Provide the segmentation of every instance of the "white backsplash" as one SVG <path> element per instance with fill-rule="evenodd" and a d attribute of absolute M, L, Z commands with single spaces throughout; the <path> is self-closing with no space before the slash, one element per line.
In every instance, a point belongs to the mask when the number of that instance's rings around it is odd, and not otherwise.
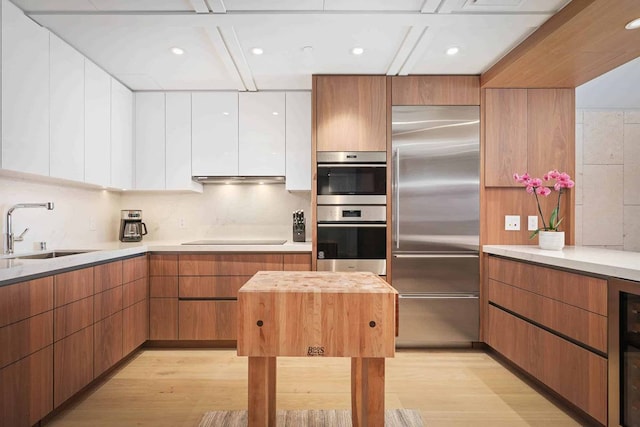
<path fill-rule="evenodd" d="M 168 240 L 180 242 L 208 238 L 254 238 L 292 239 L 292 210 L 303 209 L 307 218 L 307 239 L 310 240 L 310 192 L 288 192 L 283 185 L 205 185 L 203 193 L 121 193 L 36 182 L 0 176 L 0 211 L 2 215 L 2 229 L 4 234 L 6 212 L 15 203 L 42 202 L 54 202 L 55 208 L 51 211 L 44 209 L 18 209 L 13 214 L 14 233 L 19 235 L 26 227 L 30 229 L 23 242 L 16 242 L 16 251 L 31 251 L 37 242 L 46 241 L 48 248 L 89 248 L 94 244 L 118 240 L 120 209 L 141 209 L 149 232 L 145 240 Z"/>

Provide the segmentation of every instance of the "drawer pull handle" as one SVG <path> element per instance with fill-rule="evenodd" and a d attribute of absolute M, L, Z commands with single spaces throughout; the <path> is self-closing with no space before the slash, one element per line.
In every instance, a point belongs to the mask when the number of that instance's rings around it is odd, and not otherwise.
<path fill-rule="evenodd" d="M 376 322 L 374 321 L 370 321 L 369 324 L 370 327 L 373 328 L 376 326 Z"/>
<path fill-rule="evenodd" d="M 257 326 L 260 327 L 264 326 L 263 325 L 263 321 L 262 320 L 258 320 L 257 322 Z"/>

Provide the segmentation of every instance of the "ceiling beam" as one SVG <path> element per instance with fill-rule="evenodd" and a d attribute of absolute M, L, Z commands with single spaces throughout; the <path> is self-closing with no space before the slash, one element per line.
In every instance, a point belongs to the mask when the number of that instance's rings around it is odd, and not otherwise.
<path fill-rule="evenodd" d="M 228 49 L 217 27 L 213 28 L 205 28 L 205 31 L 208 37 L 215 49 L 219 57 L 233 81 L 238 91 L 246 91 L 247 89 Z"/>
<path fill-rule="evenodd" d="M 247 91 L 258 91 L 251 71 L 238 38 L 234 27 L 230 26 L 231 27 L 219 27 L 219 30 L 226 47 L 245 86 Z"/>
<path fill-rule="evenodd" d="M 412 26 L 408 31 L 392 62 L 389 67 L 386 74 L 392 76 L 397 75 L 400 70 L 414 50 L 427 28 L 424 26 Z"/>
<path fill-rule="evenodd" d="M 626 30 L 623 26 L 634 18 L 640 17 L 640 0 L 574 0 L 547 21 L 530 36 L 483 74 L 480 81 L 484 88 L 513 87 L 543 88 L 562 87 L 573 88 L 583 84 L 623 64 L 640 56 L 640 29 Z"/>
<path fill-rule="evenodd" d="M 426 28 L 417 41 L 415 46 L 397 75 L 405 76 L 410 74 L 415 66 L 422 58 L 430 44 L 438 33 L 440 29 L 436 28 Z"/>
<path fill-rule="evenodd" d="M 226 7 L 224 3 L 224 0 L 206 0 L 213 13 L 225 13 L 227 12 Z"/>
<path fill-rule="evenodd" d="M 425 0 L 421 9 L 421 13 L 436 13 L 438 9 L 440 6 L 441 2 L 446 1 L 444 0 Z"/>
<path fill-rule="evenodd" d="M 209 8 L 205 0 L 189 0 L 190 3 L 192 7 L 196 13 L 209 13 Z"/>

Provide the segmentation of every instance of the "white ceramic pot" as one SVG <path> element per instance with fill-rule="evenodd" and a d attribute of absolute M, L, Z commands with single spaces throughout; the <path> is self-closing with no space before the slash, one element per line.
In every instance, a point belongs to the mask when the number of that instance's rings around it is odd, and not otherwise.
<path fill-rule="evenodd" d="M 539 239 L 539 248 L 547 250 L 562 250 L 564 246 L 565 240 L 565 232 L 549 231 L 541 231 L 538 233 Z"/>

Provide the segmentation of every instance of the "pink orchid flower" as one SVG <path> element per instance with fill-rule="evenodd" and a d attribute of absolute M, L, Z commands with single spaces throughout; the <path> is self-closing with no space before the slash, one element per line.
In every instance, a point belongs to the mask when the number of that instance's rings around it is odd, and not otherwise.
<path fill-rule="evenodd" d="M 534 187 L 531 185 L 527 185 L 526 188 L 526 192 L 530 194 L 533 194 L 534 192 Z"/>
<path fill-rule="evenodd" d="M 557 176 L 557 178 L 558 180 L 564 182 L 570 180 L 570 176 L 565 172 L 562 173 Z"/>
<path fill-rule="evenodd" d="M 531 178 L 530 185 L 531 185 L 536 188 L 541 187 L 542 185 L 542 180 L 539 178 L 533 178 L 532 180 Z"/>
<path fill-rule="evenodd" d="M 547 197 L 551 192 L 551 190 L 547 187 L 537 187 L 535 191 L 536 191 L 537 194 Z"/>

